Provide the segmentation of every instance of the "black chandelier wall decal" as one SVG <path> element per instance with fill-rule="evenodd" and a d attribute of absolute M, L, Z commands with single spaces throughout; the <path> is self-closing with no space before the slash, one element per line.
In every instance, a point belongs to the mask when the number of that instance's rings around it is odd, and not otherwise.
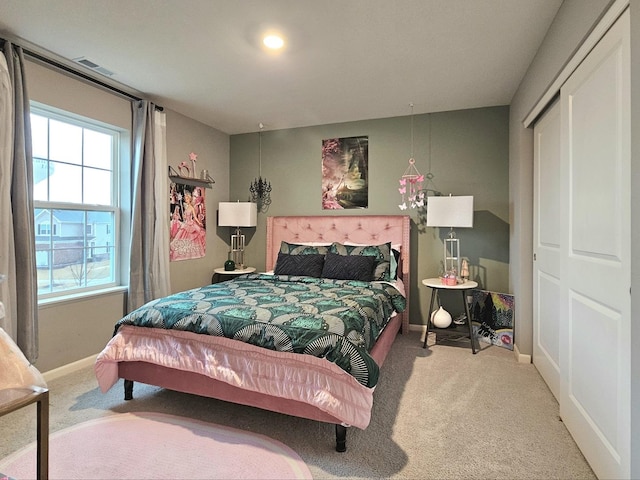
<path fill-rule="evenodd" d="M 249 188 L 251 196 L 251 201 L 257 204 L 257 212 L 266 213 L 271 203 L 271 199 L 270 194 L 272 190 L 271 184 L 267 179 L 262 177 L 261 172 L 262 146 L 262 130 L 264 126 L 261 122 L 259 125 L 260 129 L 259 134 L 259 177 L 252 182 Z"/>

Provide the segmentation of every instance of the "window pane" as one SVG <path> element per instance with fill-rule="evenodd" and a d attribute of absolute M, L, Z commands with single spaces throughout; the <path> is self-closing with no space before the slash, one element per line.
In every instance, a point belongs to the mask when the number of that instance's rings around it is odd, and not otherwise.
<path fill-rule="evenodd" d="M 93 242 L 94 246 L 100 248 L 114 244 L 114 235 L 113 237 L 115 219 L 113 212 L 95 211 L 87 211 L 87 222 L 91 227 L 90 229 L 92 236 L 88 241 Z"/>
<path fill-rule="evenodd" d="M 48 192 L 49 162 L 46 160 L 34 158 L 33 161 L 33 170 L 34 192 L 34 200 L 39 201 L 48 201 Z"/>
<path fill-rule="evenodd" d="M 58 291 L 76 288 L 80 288 L 85 286 L 84 250 L 81 246 L 82 242 L 79 240 L 68 240 L 64 242 L 64 246 L 57 247 L 53 253 L 52 277 L 53 279 L 52 291 Z"/>
<path fill-rule="evenodd" d="M 112 136 L 104 133 L 85 129 L 84 132 L 84 165 L 109 170 L 111 169 L 112 151 Z"/>
<path fill-rule="evenodd" d="M 48 119 L 39 115 L 31 114 L 30 118 L 31 120 L 32 146 L 32 153 L 33 157 L 48 158 Z"/>
<path fill-rule="evenodd" d="M 114 239 L 113 235 L 115 220 L 113 213 L 100 211 L 87 211 L 87 234 L 86 249 L 87 267 L 86 266 L 87 277 L 86 275 L 87 285 L 96 285 L 114 281 L 113 254 L 113 245 Z"/>
<path fill-rule="evenodd" d="M 58 202 L 65 202 L 82 203 L 82 167 L 60 163 L 50 162 L 50 169 L 49 183 L 50 192 L 49 201 Z"/>
<path fill-rule="evenodd" d="M 34 211 L 35 224 L 36 262 L 38 281 L 38 289 L 49 286 L 49 277 L 50 257 L 52 241 L 51 234 L 51 210 L 43 209 L 36 208 Z"/>
<path fill-rule="evenodd" d="M 112 175 L 110 171 L 98 170 L 91 168 L 85 168 L 84 189 L 84 203 L 98 205 L 112 205 L 112 200 L 111 195 Z"/>
<path fill-rule="evenodd" d="M 82 128 L 74 125 L 54 120 L 50 120 L 50 145 L 49 158 L 53 160 L 80 165 L 82 164 Z"/>
<path fill-rule="evenodd" d="M 113 250 L 115 215 L 111 212 L 56 209 L 58 210 L 35 209 L 36 233 L 50 231 L 54 234 L 36 235 L 36 258 L 38 269 L 38 293 L 49 293 L 115 282 Z"/>

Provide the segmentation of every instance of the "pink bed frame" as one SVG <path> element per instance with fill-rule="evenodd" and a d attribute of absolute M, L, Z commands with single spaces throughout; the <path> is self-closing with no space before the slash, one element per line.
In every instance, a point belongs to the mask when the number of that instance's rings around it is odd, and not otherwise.
<path fill-rule="evenodd" d="M 369 216 L 295 216 L 267 217 L 267 246 L 266 271 L 273 270 L 281 241 L 293 243 L 306 242 L 330 243 L 334 241 L 367 244 L 379 244 L 390 242 L 401 251 L 398 274 L 405 286 L 407 305 L 406 311 L 394 317 L 370 353 L 380 367 L 387 355 L 398 331 L 407 332 L 409 324 L 410 256 L 410 216 L 391 216 L 373 215 Z M 218 399 L 309 419 L 336 424 L 336 451 L 346 451 L 346 427 L 340 419 L 321 410 L 314 405 L 246 390 L 202 375 L 139 361 L 120 361 L 118 365 L 118 377 L 125 379 L 125 399 L 132 399 L 133 381 L 159 386 L 169 389 Z"/>

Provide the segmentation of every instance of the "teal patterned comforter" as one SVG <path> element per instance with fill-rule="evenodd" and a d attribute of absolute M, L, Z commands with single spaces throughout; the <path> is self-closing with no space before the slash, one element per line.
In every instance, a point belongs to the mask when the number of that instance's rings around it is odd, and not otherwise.
<path fill-rule="evenodd" d="M 335 363 L 367 387 L 376 386 L 380 369 L 369 353 L 394 311 L 402 312 L 405 307 L 405 299 L 392 285 L 381 282 L 366 282 L 277 275 L 249 274 L 224 282 L 182 292 L 152 301 L 127 315 L 116 324 L 115 331 L 122 325 L 182 330 L 230 338 L 277 351 L 314 355 Z"/>

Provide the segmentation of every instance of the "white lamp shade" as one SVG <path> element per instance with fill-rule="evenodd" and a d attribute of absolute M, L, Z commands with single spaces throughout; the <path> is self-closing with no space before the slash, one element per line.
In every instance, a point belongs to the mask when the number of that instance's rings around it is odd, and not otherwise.
<path fill-rule="evenodd" d="M 257 204 L 252 202 L 219 202 L 218 226 L 244 227 L 253 227 L 257 225 Z"/>
<path fill-rule="evenodd" d="M 465 227 L 469 228 L 473 227 L 473 196 L 430 196 L 428 199 L 427 212 L 427 226 L 434 227 Z"/>

